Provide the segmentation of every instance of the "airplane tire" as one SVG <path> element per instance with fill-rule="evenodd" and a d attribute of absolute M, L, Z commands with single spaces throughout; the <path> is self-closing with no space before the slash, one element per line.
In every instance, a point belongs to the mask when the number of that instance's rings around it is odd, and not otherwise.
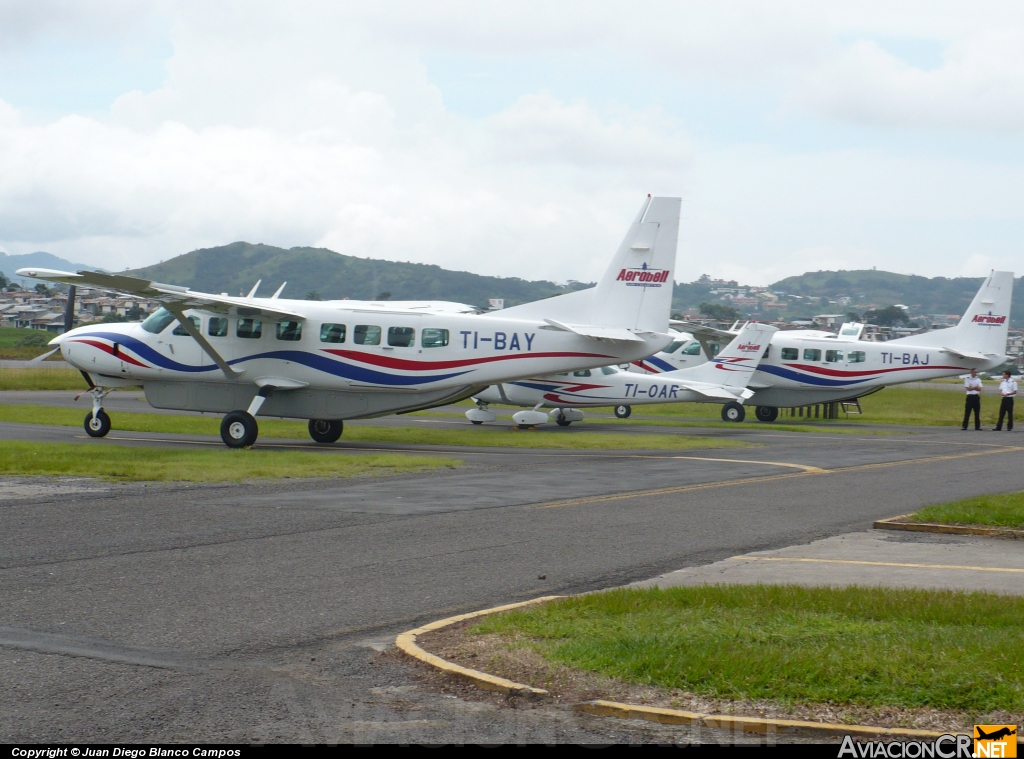
<path fill-rule="evenodd" d="M 742 422 L 745 417 L 745 409 L 743 405 L 735 401 L 724 404 L 721 414 L 723 421 L 732 422 Z"/>
<path fill-rule="evenodd" d="M 89 412 L 85 418 L 84 425 L 85 430 L 89 436 L 98 438 L 106 436 L 109 432 L 111 428 L 111 420 L 104 410 L 100 409 L 94 418 L 93 413 Z"/>
<path fill-rule="evenodd" d="M 624 419 L 629 417 L 631 414 L 631 406 L 627 405 L 619 405 L 614 408 L 614 415 L 618 418 Z"/>
<path fill-rule="evenodd" d="M 757 406 L 755 410 L 755 415 L 758 420 L 762 422 L 773 422 L 778 418 L 779 410 L 777 407 L 765 406 Z"/>
<path fill-rule="evenodd" d="M 471 420 L 471 423 L 475 425 L 481 425 L 484 423 L 481 421 L 475 421 Z"/>
<path fill-rule="evenodd" d="M 555 421 L 559 426 L 566 427 L 570 426 L 572 422 L 564 417 L 560 415 Z"/>
<path fill-rule="evenodd" d="M 221 436 L 224 443 L 230 448 L 243 448 L 252 446 L 256 441 L 258 434 L 258 426 L 255 418 L 246 411 L 237 410 L 226 414 L 221 425 Z"/>
<path fill-rule="evenodd" d="M 309 433 L 312 439 L 317 443 L 328 444 L 336 442 L 341 436 L 343 432 L 343 422 L 340 420 L 310 420 L 308 426 Z"/>

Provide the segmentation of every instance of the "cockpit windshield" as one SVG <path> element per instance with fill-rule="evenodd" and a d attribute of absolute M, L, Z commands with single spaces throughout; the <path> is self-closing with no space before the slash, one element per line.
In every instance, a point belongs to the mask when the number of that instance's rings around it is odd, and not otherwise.
<path fill-rule="evenodd" d="M 680 347 L 687 341 L 672 341 L 663 351 L 663 353 L 668 354 L 674 353 Z"/>
<path fill-rule="evenodd" d="M 161 308 L 144 320 L 142 324 L 143 329 L 153 334 L 160 334 L 171 323 L 175 321 L 175 316 L 165 308 Z"/>

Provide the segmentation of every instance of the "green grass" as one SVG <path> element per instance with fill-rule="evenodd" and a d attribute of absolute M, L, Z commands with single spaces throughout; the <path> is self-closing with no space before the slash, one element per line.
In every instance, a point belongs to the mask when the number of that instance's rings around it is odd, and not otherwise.
<path fill-rule="evenodd" d="M 457 430 L 426 429 L 418 427 L 390 427 L 348 424 L 341 440 L 350 442 L 419 444 L 445 446 L 472 446 L 520 448 L 612 450 L 629 449 L 678 449 L 738 447 L 752 447 L 747 442 L 675 435 L 617 434 L 590 432 L 570 433 L 556 428 L 537 431 L 513 431 L 506 427 L 469 427 Z M 217 416 L 172 415 L 131 412 L 114 412 L 111 416 L 114 430 L 144 432 L 219 435 L 221 418 Z M 30 405 L 0 404 L 0 422 L 69 426 L 82 426 L 88 408 L 84 405 L 77 409 Z M 260 437 L 268 438 L 309 439 L 307 423 L 266 419 L 259 419 Z"/>
<path fill-rule="evenodd" d="M 910 516 L 911 521 L 946 524 L 991 526 L 1024 529 L 1024 492 L 997 495 L 979 496 L 943 504 L 934 505 L 921 509 Z"/>
<path fill-rule="evenodd" d="M 456 459 L 412 456 L 403 454 L 348 455 L 342 456 L 310 452 L 216 449 L 202 450 L 187 450 L 133 447 L 115 445 L 87 446 L 70 444 L 5 441 L 0 450 L 0 475 L 79 476 L 113 480 L 218 482 L 268 478 L 351 477 L 362 475 L 378 476 L 460 466 L 462 462 Z"/>
<path fill-rule="evenodd" d="M 486 619 L 469 632 L 519 634 L 550 661 L 632 682 L 680 689 L 704 696 L 733 699 L 767 699 L 791 703 L 823 703 L 1020 712 L 1024 707 L 1024 598 L 979 593 L 871 588 L 808 588 L 793 586 L 703 586 L 686 588 L 617 590 L 567 599 Z"/>
<path fill-rule="evenodd" d="M 47 367 L 45 363 L 37 368 L 0 368 L 0 390 L 63 390 L 84 391 L 89 388 L 80 371 L 59 366 Z"/>

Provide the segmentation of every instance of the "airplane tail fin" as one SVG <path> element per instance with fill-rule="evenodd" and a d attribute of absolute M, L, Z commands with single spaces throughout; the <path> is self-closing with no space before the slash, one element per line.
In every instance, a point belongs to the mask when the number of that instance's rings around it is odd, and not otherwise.
<path fill-rule="evenodd" d="M 585 325 L 616 330 L 667 333 L 673 291 L 681 198 L 648 197 L 619 247 L 612 261 L 595 288 L 508 308 L 496 313 L 503 318 L 536 318 L 568 323 L 572 326 Z"/>
<path fill-rule="evenodd" d="M 889 342 L 905 345 L 916 345 L 940 348 L 964 357 L 982 360 L 1000 360 L 1005 355 L 1014 280 L 1013 273 L 993 271 L 983 283 L 969 307 L 956 327 L 928 332 Z"/>
<path fill-rule="evenodd" d="M 716 357 L 705 363 L 694 367 L 681 369 L 660 375 L 664 377 L 678 377 L 685 380 L 718 384 L 727 388 L 740 389 L 746 388 L 761 358 L 767 349 L 772 335 L 778 329 L 770 325 L 752 322 L 748 322 L 728 345 Z"/>

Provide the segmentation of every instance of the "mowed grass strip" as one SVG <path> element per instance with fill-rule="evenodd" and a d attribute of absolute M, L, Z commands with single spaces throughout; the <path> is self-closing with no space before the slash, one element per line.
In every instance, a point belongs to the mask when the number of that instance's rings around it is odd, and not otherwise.
<path fill-rule="evenodd" d="M 348 442 L 414 444 L 445 446 L 473 446 L 519 448 L 609 450 L 723 448 L 752 447 L 750 443 L 720 439 L 674 435 L 622 434 L 570 432 L 558 428 L 534 431 L 514 431 L 506 427 L 471 427 L 455 430 L 426 429 L 418 427 L 393 427 L 347 424 L 341 441 Z M 111 412 L 113 430 L 161 433 L 219 435 L 221 418 L 217 416 L 200 416 L 123 412 Z M 0 406 L 0 422 L 69 426 L 82 426 L 88 407 L 76 409 L 34 405 L 4 404 Z M 260 438 L 309 439 L 307 423 L 259 418 Z"/>
<path fill-rule="evenodd" d="M 83 392 L 89 389 L 81 373 L 77 370 L 58 365 L 53 367 L 48 367 L 44 361 L 41 366 L 30 368 L 0 368 L 0 391 L 53 390 L 65 390 Z M 36 355 L 40 355 L 49 349 L 45 348 L 36 349 Z"/>
<path fill-rule="evenodd" d="M 6 441 L 0 448 L 0 475 L 77 476 L 126 481 L 171 481 L 214 482 L 272 478 L 288 478 L 378 476 L 456 467 L 463 463 L 456 459 L 399 454 L 329 455 L 311 452 L 216 449 L 202 450 L 169 449 L 115 445 L 86 446 L 70 444 Z"/>
<path fill-rule="evenodd" d="M 1022 712 L 1024 702 L 1024 598 L 978 593 L 872 588 L 809 588 L 794 586 L 705 586 L 681 588 L 617 590 L 571 598 L 487 618 L 469 632 L 516 635 L 514 645 L 530 645 L 551 661 L 635 683 L 680 689 L 699 695 L 730 699 L 764 699 L 787 703 L 822 703 Z"/>
<path fill-rule="evenodd" d="M 926 507 L 909 516 L 910 520 L 916 522 L 976 526 L 1004 527 L 1024 530 L 1024 493 L 1014 493 L 973 497 L 953 502 Z"/>

